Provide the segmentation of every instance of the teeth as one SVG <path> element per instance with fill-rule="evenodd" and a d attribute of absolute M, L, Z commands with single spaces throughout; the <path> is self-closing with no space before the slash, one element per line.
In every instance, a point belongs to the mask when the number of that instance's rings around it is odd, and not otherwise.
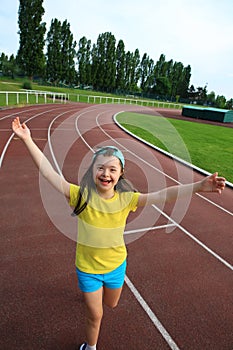
<path fill-rule="evenodd" d="M 101 179 L 102 182 L 106 182 L 110 183 L 112 181 L 110 180 Z"/>

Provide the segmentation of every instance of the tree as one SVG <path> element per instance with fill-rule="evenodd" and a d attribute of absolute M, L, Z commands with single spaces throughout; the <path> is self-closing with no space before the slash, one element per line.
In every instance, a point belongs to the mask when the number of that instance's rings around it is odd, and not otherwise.
<path fill-rule="evenodd" d="M 105 86 L 104 85 L 104 80 L 105 62 L 105 46 L 104 39 L 105 41 L 103 34 L 102 34 L 98 36 L 96 47 L 96 69 L 97 67 L 96 74 L 96 83 L 97 89 L 104 90 Z"/>
<path fill-rule="evenodd" d="M 47 79 L 56 85 L 60 80 L 62 75 L 61 56 L 61 23 L 59 20 L 55 18 L 56 19 L 52 19 L 50 29 L 47 35 L 47 55 L 46 53 L 47 58 L 46 73 Z"/>
<path fill-rule="evenodd" d="M 8 56 L 3 53 L 1 53 L 0 62 L 0 70 L 1 70 L 3 75 L 7 76 L 8 74 Z"/>
<path fill-rule="evenodd" d="M 140 56 L 139 51 L 137 48 L 133 54 L 129 50 L 126 54 L 125 67 L 125 87 L 128 92 L 134 92 L 138 91 L 138 87 L 137 84 L 139 80 L 140 76 Z"/>
<path fill-rule="evenodd" d="M 161 94 L 166 91 L 168 95 L 175 97 L 181 96 L 182 97 L 188 97 L 188 88 L 190 83 L 191 73 L 191 66 L 184 67 L 181 62 L 173 62 L 173 60 L 167 61 L 164 54 L 161 54 L 159 59 L 156 63 L 154 70 L 154 81 L 156 81 L 156 86 L 152 88 L 157 92 L 155 93 Z M 161 92 L 158 91 L 161 87 Z"/>
<path fill-rule="evenodd" d="M 14 77 L 19 74 L 19 68 L 16 62 L 16 60 L 13 54 L 12 54 L 9 59 L 7 64 L 8 72 L 8 73 L 11 77 L 12 79 L 16 78 Z"/>
<path fill-rule="evenodd" d="M 116 69 L 116 40 L 114 36 L 110 33 L 105 33 L 105 63 L 104 80 L 105 90 L 110 92 L 114 90 L 115 89 Z"/>
<path fill-rule="evenodd" d="M 86 72 L 86 68 L 87 64 L 86 60 L 87 44 L 87 40 L 85 36 L 79 40 L 79 49 L 77 53 L 78 63 L 78 76 L 79 84 L 84 85 L 85 85 L 87 81 Z"/>
<path fill-rule="evenodd" d="M 123 91 L 125 88 L 125 55 L 125 46 L 123 41 L 121 39 L 118 43 L 116 50 L 116 89 Z"/>
<path fill-rule="evenodd" d="M 91 53 L 92 61 L 91 72 L 92 80 L 92 84 L 95 90 L 98 86 L 97 76 L 98 68 L 98 53 L 97 46 L 98 45 L 94 44 Z"/>
<path fill-rule="evenodd" d="M 116 68 L 116 50 L 115 46 L 116 42 L 115 37 L 109 32 L 107 32 L 99 35 L 97 40 L 97 44 L 93 46 L 92 55 L 93 71 L 92 69 L 93 77 L 93 85 L 95 89 L 99 89 L 102 91 L 111 91 L 115 88 Z"/>
<path fill-rule="evenodd" d="M 17 55 L 17 61 L 20 67 L 27 76 L 31 79 L 36 75 L 42 75 L 44 71 L 45 63 L 45 59 L 43 51 L 44 46 L 45 42 L 44 37 L 46 29 L 45 23 L 42 23 L 42 17 L 44 13 L 43 0 L 20 0 L 19 10 L 18 12 L 19 16 L 18 19 L 20 40 L 19 49 Z"/>
<path fill-rule="evenodd" d="M 129 51 L 127 51 L 125 58 L 125 90 L 128 92 L 130 92 L 132 89 L 130 81 L 132 65 L 132 58 L 133 54 Z"/>
<path fill-rule="evenodd" d="M 226 102 L 226 98 L 223 96 L 218 95 L 216 98 L 215 104 L 217 108 L 223 108 L 221 109 L 225 108 Z"/>
<path fill-rule="evenodd" d="M 140 78 L 140 54 L 138 49 L 137 48 L 134 52 L 134 53 L 132 56 L 132 65 L 131 70 L 130 83 L 131 89 L 133 92 L 138 90 L 138 82 Z"/>
<path fill-rule="evenodd" d="M 91 58 L 91 40 L 89 40 L 87 41 L 86 50 L 86 83 L 89 85 L 93 84 L 92 83 L 92 75 Z"/>
<path fill-rule="evenodd" d="M 154 61 L 151 59 L 149 57 L 145 52 L 140 63 L 140 79 L 141 81 L 140 86 L 143 92 L 148 92 L 152 86 L 153 86 L 155 81 L 154 74 Z"/>
<path fill-rule="evenodd" d="M 63 23 L 56 19 L 52 19 L 50 29 L 47 35 L 47 61 L 46 72 L 47 78 L 56 85 L 58 82 L 62 82 L 66 84 L 72 84 L 75 80 L 76 75 L 74 58 L 76 54 L 75 47 L 77 42 L 73 41 L 73 36 L 70 30 L 70 26 L 66 19 Z"/>
<path fill-rule="evenodd" d="M 75 63 L 74 59 L 76 55 L 75 46 L 76 48 L 76 41 L 74 41 L 73 36 L 73 35 L 70 30 L 70 24 L 69 24 L 66 19 L 62 24 L 61 29 L 61 64 L 62 68 L 61 73 L 61 79 L 64 83 L 68 84 L 72 84 L 74 82 L 76 73 L 75 72 Z"/>
<path fill-rule="evenodd" d="M 215 93 L 216 92 L 212 91 L 208 94 L 207 95 L 207 103 L 210 105 L 214 105 L 215 101 Z"/>
<path fill-rule="evenodd" d="M 154 86 L 152 90 L 154 92 L 152 93 L 158 94 L 164 96 L 170 96 L 171 90 L 171 84 L 168 78 L 166 76 L 164 77 L 159 77 L 157 78 Z"/>
<path fill-rule="evenodd" d="M 206 85 L 203 87 L 197 87 L 197 93 L 198 91 L 197 98 L 201 103 L 203 103 L 207 101 L 207 87 Z"/>
<path fill-rule="evenodd" d="M 182 63 L 180 62 L 175 62 L 172 70 L 170 82 L 171 82 L 171 94 L 173 97 L 177 95 L 179 95 L 179 86 L 183 78 L 182 75 L 183 75 L 183 71 L 184 67 Z"/>
<path fill-rule="evenodd" d="M 233 109 L 233 98 L 232 98 L 226 102 L 225 108 L 231 110 Z"/>
<path fill-rule="evenodd" d="M 19 74 L 19 68 L 16 62 L 16 60 L 13 54 L 11 55 L 9 59 L 8 60 L 8 56 L 3 53 L 2 53 L 0 57 L 0 70 L 4 76 L 10 76 L 13 80 L 15 77 L 15 76 Z"/>
<path fill-rule="evenodd" d="M 144 54 L 141 61 L 140 66 L 140 76 L 141 82 L 140 86 L 143 91 L 147 90 L 146 89 L 146 84 L 148 77 L 149 71 L 148 73 L 149 67 L 149 57 L 145 52 Z"/>
<path fill-rule="evenodd" d="M 179 95 L 184 98 L 186 98 L 188 95 L 188 88 L 190 83 L 191 73 L 191 67 L 189 64 L 188 66 L 183 68 L 182 74 L 178 82 L 177 91 L 177 95 Z"/>
<path fill-rule="evenodd" d="M 77 53 L 78 63 L 78 80 L 79 84 L 84 85 L 88 85 L 92 84 L 91 69 L 91 41 L 86 39 L 86 37 L 82 37 L 79 42 L 79 49 Z"/>
<path fill-rule="evenodd" d="M 165 60 L 165 55 L 163 54 L 161 54 L 159 59 L 156 63 L 155 68 L 154 74 L 155 72 L 155 78 L 157 78 L 161 76 L 164 76 L 165 75 L 164 70 L 164 66 L 166 61 Z"/>

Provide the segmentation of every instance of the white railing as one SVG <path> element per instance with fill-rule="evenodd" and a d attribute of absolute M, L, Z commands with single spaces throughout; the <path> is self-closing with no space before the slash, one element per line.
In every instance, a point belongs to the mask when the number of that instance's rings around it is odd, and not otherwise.
<path fill-rule="evenodd" d="M 0 106 L 3 106 L 24 104 L 53 103 L 58 102 L 62 103 L 71 102 L 79 102 L 97 104 L 126 104 L 142 106 L 161 108 L 166 108 L 181 109 L 183 105 L 176 103 L 166 102 L 160 101 L 140 99 L 136 98 L 118 97 L 93 95 L 66 93 L 51 92 L 47 91 L 29 90 L 24 91 L 0 91 Z"/>
<path fill-rule="evenodd" d="M 58 100 L 63 103 L 67 103 L 67 94 L 65 93 L 49 92 L 45 91 L 31 90 L 27 90 L 25 91 L 0 91 L 0 101 L 1 101 L 0 105 L 18 105 L 22 103 L 24 104 L 45 103 L 51 102 L 55 103 Z"/>
<path fill-rule="evenodd" d="M 97 104 L 105 104 L 109 103 L 116 104 L 127 104 L 143 106 L 162 108 L 182 109 L 182 105 L 177 103 L 159 101 L 151 100 L 147 100 L 135 98 L 116 97 L 108 96 L 90 95 L 74 94 L 67 94 L 68 101 L 69 100 L 75 102 L 81 102 Z"/>

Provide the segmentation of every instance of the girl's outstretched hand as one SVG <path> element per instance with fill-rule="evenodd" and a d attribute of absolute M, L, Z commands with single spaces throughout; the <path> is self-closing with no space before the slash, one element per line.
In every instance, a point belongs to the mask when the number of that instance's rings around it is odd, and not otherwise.
<path fill-rule="evenodd" d="M 19 117 L 17 117 L 13 120 L 12 124 L 12 128 L 14 132 L 20 139 L 25 140 L 31 136 L 30 130 L 29 129 L 26 125 L 25 123 L 21 124 L 20 121 Z"/>
<path fill-rule="evenodd" d="M 204 192 L 216 192 L 220 194 L 224 190 L 225 186 L 225 178 L 221 177 L 218 177 L 218 173 L 217 172 L 205 178 L 205 179 L 201 181 L 201 191 Z"/>

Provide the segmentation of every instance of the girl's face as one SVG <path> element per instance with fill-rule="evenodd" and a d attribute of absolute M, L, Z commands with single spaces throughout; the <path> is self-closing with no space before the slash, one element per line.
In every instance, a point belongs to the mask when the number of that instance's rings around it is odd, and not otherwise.
<path fill-rule="evenodd" d="M 95 161 L 93 168 L 93 178 L 96 185 L 97 190 L 99 193 L 107 195 L 107 194 L 112 195 L 114 194 L 114 188 L 122 174 L 122 169 L 120 161 L 117 157 L 113 156 L 105 156 L 101 154 L 99 155 L 98 155 Z"/>

